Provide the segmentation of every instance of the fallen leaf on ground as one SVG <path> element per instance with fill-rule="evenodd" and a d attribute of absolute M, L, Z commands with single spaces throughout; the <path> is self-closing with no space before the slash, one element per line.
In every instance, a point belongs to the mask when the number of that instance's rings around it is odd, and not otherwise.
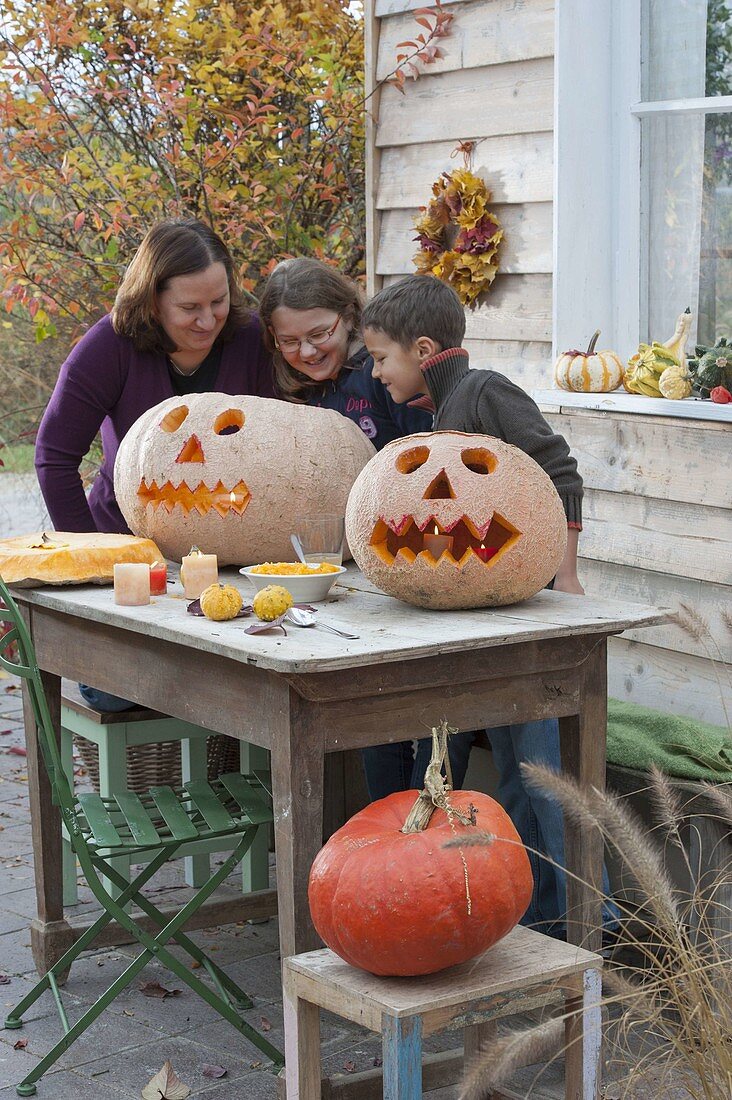
<path fill-rule="evenodd" d="M 13 1049 L 16 1050 L 25 1050 L 28 1044 L 29 1039 L 25 1038 L 17 1040 L 14 1044 Z"/>
<path fill-rule="evenodd" d="M 226 1068 L 217 1065 L 205 1064 L 202 1069 L 203 1075 L 210 1078 L 223 1078 L 228 1072 Z"/>
<path fill-rule="evenodd" d="M 10 984 L 11 980 L 10 976 L 4 974 L 0 974 L 0 985 Z"/>
<path fill-rule="evenodd" d="M 7 693 L 15 692 L 19 689 L 17 685 L 9 685 L 3 690 Z"/>
<path fill-rule="evenodd" d="M 249 1068 L 252 1069 L 256 1069 L 261 1068 L 261 1067 L 263 1063 L 260 1061 L 253 1061 L 249 1063 Z"/>
<path fill-rule="evenodd" d="M 0 732 L 0 736 L 8 735 L 13 733 L 15 731 L 12 729 L 6 729 L 1 731 Z"/>
<path fill-rule="evenodd" d="M 262 1031 L 267 1032 L 271 1030 L 272 1026 L 271 1022 L 263 1016 L 261 1018 L 261 1027 Z"/>
<path fill-rule="evenodd" d="M 348 1059 L 343 1065 L 343 1070 L 347 1073 L 351 1074 L 355 1072 L 356 1066 L 354 1062 Z"/>
<path fill-rule="evenodd" d="M 192 1090 L 179 1079 L 170 1062 L 166 1061 L 161 1069 L 148 1083 L 143 1089 L 141 1095 L 143 1100 L 186 1100 Z"/>
<path fill-rule="evenodd" d="M 163 986 L 158 982 L 151 981 L 151 982 L 142 983 L 138 988 L 145 996 L 163 999 L 180 995 L 182 991 L 176 988 L 170 989 Z"/>
<path fill-rule="evenodd" d="M 17 746 L 12 746 L 7 749 L 7 753 L 24 757 L 27 755 L 27 751 L 25 747 Z"/>

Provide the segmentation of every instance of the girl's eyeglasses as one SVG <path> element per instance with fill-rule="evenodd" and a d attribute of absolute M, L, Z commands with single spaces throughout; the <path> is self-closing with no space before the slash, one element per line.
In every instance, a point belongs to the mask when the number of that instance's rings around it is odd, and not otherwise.
<path fill-rule="evenodd" d="M 317 347 L 324 345 L 333 335 L 341 319 L 340 313 L 335 322 L 331 328 L 318 330 L 303 339 L 299 339 L 291 337 L 278 338 L 272 329 L 270 329 L 274 340 L 275 346 L 278 350 L 288 353 L 294 353 L 298 352 L 303 344 L 309 344 L 310 346 Z"/>

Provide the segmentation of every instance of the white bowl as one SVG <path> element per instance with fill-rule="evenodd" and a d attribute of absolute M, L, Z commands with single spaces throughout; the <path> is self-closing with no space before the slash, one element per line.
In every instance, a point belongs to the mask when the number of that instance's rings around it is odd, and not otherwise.
<path fill-rule="evenodd" d="M 258 591 L 269 585 L 279 585 L 289 591 L 295 603 L 310 603 L 324 600 L 338 577 L 347 570 L 341 565 L 336 572 L 287 575 L 253 572 L 254 566 L 240 568 L 239 572 L 250 580 Z"/>

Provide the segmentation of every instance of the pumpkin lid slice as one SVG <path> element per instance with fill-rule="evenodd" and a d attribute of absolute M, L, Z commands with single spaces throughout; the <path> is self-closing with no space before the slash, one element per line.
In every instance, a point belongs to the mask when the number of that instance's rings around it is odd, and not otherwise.
<path fill-rule="evenodd" d="M 112 583 L 114 564 L 131 562 L 152 564 L 163 557 L 154 541 L 130 535 L 94 532 L 84 533 L 47 530 L 0 540 L 0 575 L 7 584 L 23 587 L 48 584 L 53 585 L 95 583 Z"/>

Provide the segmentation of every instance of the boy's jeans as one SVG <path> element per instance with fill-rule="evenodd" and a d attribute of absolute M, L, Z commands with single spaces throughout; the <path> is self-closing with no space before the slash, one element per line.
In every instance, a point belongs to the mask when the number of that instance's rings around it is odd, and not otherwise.
<path fill-rule="evenodd" d="M 559 730 L 556 718 L 493 728 L 486 731 L 492 747 L 494 762 L 500 776 L 496 797 L 511 818 L 528 852 L 534 879 L 534 888 L 530 905 L 521 923 L 562 938 L 566 933 L 564 920 L 566 888 L 563 815 L 559 806 L 542 793 L 525 787 L 518 765 L 523 761 L 543 764 L 556 770 L 560 768 Z M 404 789 L 422 789 L 426 769 L 431 753 L 431 737 L 418 740 L 416 756 L 409 741 L 362 750 L 370 796 L 374 800 Z M 473 731 L 452 735 L 448 743 L 454 786 L 462 788 L 474 736 Z M 605 902 L 602 919 L 606 927 L 615 926 L 619 913 L 613 902 Z M 609 891 L 607 872 L 603 866 L 603 891 L 607 895 Z M 537 855 L 536 851 L 545 853 L 556 866 Z"/>

